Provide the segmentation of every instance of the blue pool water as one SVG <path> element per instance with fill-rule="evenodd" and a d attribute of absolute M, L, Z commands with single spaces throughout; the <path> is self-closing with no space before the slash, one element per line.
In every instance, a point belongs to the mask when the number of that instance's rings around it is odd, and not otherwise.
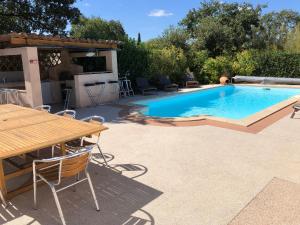
<path fill-rule="evenodd" d="M 155 99 L 135 102 L 135 104 L 146 106 L 142 111 L 143 114 L 149 116 L 166 118 L 175 117 L 189 117 L 203 115 L 208 115 L 218 117 L 233 119 L 242 119 L 265 109 L 300 93 L 300 89 L 292 88 L 271 88 L 267 89 L 262 87 L 236 86 L 232 86 L 230 85 L 193 92 Z"/>

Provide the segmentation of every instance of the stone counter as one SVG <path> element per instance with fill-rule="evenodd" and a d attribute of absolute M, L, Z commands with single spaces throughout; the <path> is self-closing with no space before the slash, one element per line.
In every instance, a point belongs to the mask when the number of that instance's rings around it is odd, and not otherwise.
<path fill-rule="evenodd" d="M 116 101 L 119 97 L 119 88 L 118 84 L 112 84 L 108 81 L 118 81 L 118 77 L 116 74 L 108 72 L 109 73 L 86 73 L 74 75 L 74 88 L 76 103 L 76 107 L 83 107 L 94 106 L 95 102 L 99 104 Z M 93 84 L 97 82 L 104 82 L 104 84 L 92 86 L 91 85 L 90 90 L 95 97 L 94 102 L 89 97 L 87 88 L 84 84 Z"/>

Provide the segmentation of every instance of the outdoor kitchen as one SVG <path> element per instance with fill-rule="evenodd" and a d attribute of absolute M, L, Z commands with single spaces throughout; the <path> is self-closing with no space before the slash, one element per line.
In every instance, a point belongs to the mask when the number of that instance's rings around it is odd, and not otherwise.
<path fill-rule="evenodd" d="M 64 105 L 65 108 L 94 106 L 109 102 L 116 101 L 119 97 L 118 67 L 117 64 L 117 49 L 119 42 L 116 41 L 92 40 L 52 37 L 24 34 L 9 34 L 5 35 L 0 35 L 0 75 L 1 101 L 17 101 L 24 105 L 29 105 L 33 107 L 37 105 L 46 104 L 54 105 L 59 104 Z"/>

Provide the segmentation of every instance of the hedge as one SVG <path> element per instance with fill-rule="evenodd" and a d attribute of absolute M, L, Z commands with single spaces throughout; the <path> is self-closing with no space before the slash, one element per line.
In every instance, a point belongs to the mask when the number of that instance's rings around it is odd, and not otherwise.
<path fill-rule="evenodd" d="M 254 51 L 253 54 L 253 58 L 256 63 L 255 69 L 252 74 L 252 75 L 256 76 L 275 77 L 281 77 L 300 78 L 300 54 L 298 53 L 292 53 L 281 51 Z"/>

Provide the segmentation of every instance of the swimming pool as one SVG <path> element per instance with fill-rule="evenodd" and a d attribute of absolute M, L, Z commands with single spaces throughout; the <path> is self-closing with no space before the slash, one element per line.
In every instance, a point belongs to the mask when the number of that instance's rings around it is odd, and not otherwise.
<path fill-rule="evenodd" d="M 141 113 L 147 116 L 165 118 L 169 118 L 180 117 L 184 118 L 205 115 L 230 119 L 237 120 L 243 119 L 254 114 L 283 101 L 300 94 L 300 89 L 294 88 L 273 88 L 246 86 L 230 85 L 228 86 L 224 86 L 206 89 L 188 93 L 181 94 L 149 100 L 140 101 L 134 102 L 136 104 L 144 106 Z"/>

